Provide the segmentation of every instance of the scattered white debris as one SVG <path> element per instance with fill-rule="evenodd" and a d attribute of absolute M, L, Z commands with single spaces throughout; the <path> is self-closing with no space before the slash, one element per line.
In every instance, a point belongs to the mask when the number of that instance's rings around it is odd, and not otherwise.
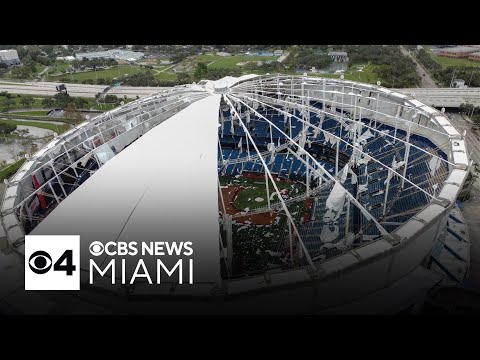
<path fill-rule="evenodd" d="M 274 252 L 270 250 L 265 250 L 265 252 L 266 252 L 271 256 L 280 256 L 283 254 L 280 252 Z"/>
<path fill-rule="evenodd" d="M 335 184 L 330 193 L 329 196 L 326 201 L 326 205 L 327 209 L 330 209 L 336 212 L 340 212 L 342 210 L 344 203 L 346 195 L 345 191 L 339 183 L 335 183 Z"/>
<path fill-rule="evenodd" d="M 364 184 L 359 184 L 357 189 L 358 191 L 358 193 L 367 191 L 368 189 L 368 183 Z"/>
<path fill-rule="evenodd" d="M 336 224 L 334 227 L 334 230 L 332 231 L 330 230 L 330 226 L 326 225 L 325 224 L 322 228 L 321 235 L 320 233 L 320 238 L 324 243 L 328 243 L 331 242 L 337 238 L 339 234 L 339 228 Z"/>
<path fill-rule="evenodd" d="M 359 142 L 360 143 L 365 141 L 374 136 L 370 131 L 368 128 L 367 131 L 363 133 L 363 134 L 358 137 L 357 142 Z"/>
<path fill-rule="evenodd" d="M 436 157 L 432 157 L 429 162 L 430 173 L 432 177 L 440 166 L 441 163 L 440 162 L 439 158 Z"/>

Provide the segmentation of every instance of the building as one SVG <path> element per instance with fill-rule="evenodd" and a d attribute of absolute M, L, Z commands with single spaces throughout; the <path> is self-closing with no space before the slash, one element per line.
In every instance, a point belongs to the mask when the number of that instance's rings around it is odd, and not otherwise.
<path fill-rule="evenodd" d="M 274 52 L 274 56 L 281 56 L 283 54 L 283 50 L 275 50 Z"/>
<path fill-rule="evenodd" d="M 465 82 L 465 80 L 461 79 L 454 79 L 452 82 L 453 87 L 458 88 L 464 88 L 466 87 Z"/>
<path fill-rule="evenodd" d="M 456 58 L 466 58 L 472 53 L 478 52 L 478 49 L 473 47 L 462 46 L 458 46 L 456 47 L 448 48 L 444 48 L 439 51 L 438 55 L 447 57 Z"/>
<path fill-rule="evenodd" d="M 58 56 L 60 57 L 56 57 L 56 60 L 62 61 L 66 61 L 70 62 L 76 59 L 75 58 L 74 56 Z"/>
<path fill-rule="evenodd" d="M 21 63 L 16 50 L 14 49 L 10 49 L 8 50 L 0 50 L 0 62 L 5 63 L 8 65 L 18 65 Z"/>
<path fill-rule="evenodd" d="M 26 260 L 24 235 L 78 234 L 81 238 L 82 289 L 76 293 L 77 300 L 57 312 L 74 312 L 81 301 L 98 304 L 101 312 L 113 306 L 117 312 L 157 313 L 290 314 L 312 313 L 323 314 L 393 313 L 415 306 L 428 289 L 438 285 L 461 285 L 468 271 L 470 259 L 469 231 L 455 202 L 469 172 L 470 160 L 463 137 L 440 111 L 393 90 L 373 85 L 341 80 L 276 74 L 272 76 L 246 75 L 169 88 L 101 114 L 59 136 L 27 160 L 7 184 L 0 210 L 0 240 L 16 249 L 5 256 Z M 182 286 L 173 277 L 153 286 L 146 281 L 133 284 L 114 283 L 113 269 L 89 283 L 88 271 L 91 240 L 103 244 L 130 239 L 147 244 L 164 239 L 194 242 L 196 284 Z M 10 289 L 0 286 L 0 306 L 22 306 L 24 291 L 21 265 Z M 264 197 L 248 199 L 248 210 L 242 211 L 231 205 L 238 189 L 235 180 L 261 187 Z M 124 259 L 130 273 L 142 254 Z M 353 129 L 353 137 L 341 136 L 340 127 Z M 144 266 L 155 269 L 155 258 L 147 257 Z M 48 295 L 47 302 L 61 301 L 60 294 Z M 277 187 L 281 184 L 293 190 L 290 195 Z M 43 299 L 40 291 L 35 306 Z M 302 113 L 306 101 L 310 110 Z M 294 99 L 302 96 L 302 104 Z"/>
<path fill-rule="evenodd" d="M 480 52 L 473 52 L 475 53 L 470 53 L 468 57 L 468 59 L 475 61 L 480 61 Z"/>
<path fill-rule="evenodd" d="M 256 52 L 246 52 L 245 55 L 248 56 L 260 56 L 269 57 L 274 56 L 274 54 L 273 52 L 263 51 L 260 51 Z"/>
<path fill-rule="evenodd" d="M 332 52 L 328 52 L 328 56 L 330 56 L 333 62 L 347 62 L 348 60 L 347 52 L 341 51 L 330 51 Z"/>
<path fill-rule="evenodd" d="M 93 59 L 97 59 L 101 58 L 106 59 L 110 58 L 118 60 L 136 61 L 144 57 L 144 52 L 137 52 L 126 50 L 113 49 L 115 50 L 102 51 L 83 53 L 77 53 L 76 56 L 77 59 L 81 60 L 85 58 L 89 60 Z"/>

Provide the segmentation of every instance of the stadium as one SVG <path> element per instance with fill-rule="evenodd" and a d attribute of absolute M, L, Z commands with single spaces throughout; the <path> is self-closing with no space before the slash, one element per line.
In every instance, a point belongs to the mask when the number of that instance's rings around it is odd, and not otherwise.
<path fill-rule="evenodd" d="M 24 236 L 30 234 L 81 234 L 83 254 L 91 240 L 118 241 L 142 237 L 142 241 L 154 240 L 166 234 L 172 239 L 194 242 L 199 281 L 187 289 L 174 282 L 158 285 L 154 293 L 148 285 L 113 286 L 107 279 L 96 284 L 96 301 L 112 302 L 108 292 L 128 296 L 129 301 L 141 300 L 143 309 L 155 308 L 156 301 L 182 308 L 192 299 L 198 311 L 216 313 L 353 313 L 398 312 L 412 305 L 430 289 L 439 284 L 460 285 L 468 274 L 470 245 L 466 226 L 456 202 L 469 173 L 470 163 L 463 137 L 440 112 L 406 95 L 375 85 L 316 77 L 283 75 L 248 75 L 179 86 L 153 94 L 104 113 L 55 138 L 27 161 L 8 183 L 1 209 L 0 237 L 6 238 L 16 256 L 24 257 Z M 120 309 L 125 300 L 115 297 Z"/>

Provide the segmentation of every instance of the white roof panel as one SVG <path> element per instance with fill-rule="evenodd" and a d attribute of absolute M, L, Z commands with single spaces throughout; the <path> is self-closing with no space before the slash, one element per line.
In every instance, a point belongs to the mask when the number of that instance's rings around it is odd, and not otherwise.
<path fill-rule="evenodd" d="M 453 183 L 459 185 L 461 185 L 464 180 L 465 180 L 467 175 L 467 171 L 458 169 L 454 169 L 450 174 L 446 182 Z"/>
<path fill-rule="evenodd" d="M 194 103 L 154 128 L 108 162 L 65 200 L 42 222 L 34 230 L 30 235 L 67 234 L 81 235 L 81 268 L 87 268 L 90 255 L 88 247 L 93 240 L 105 243 L 109 241 L 163 242 L 182 242 L 189 241 L 193 242 L 194 282 L 216 282 L 220 279 L 219 250 L 219 239 L 217 171 L 217 152 L 218 118 L 220 95 L 212 95 Z M 156 259 L 160 258 L 170 270 L 177 261 L 177 256 L 147 256 L 143 258 L 150 273 L 156 274 Z M 132 274 L 139 258 L 130 256 L 126 260 L 127 273 Z M 165 282 L 178 280 L 178 272 L 171 278 L 165 278 Z M 183 271 L 186 280 L 188 269 Z"/>

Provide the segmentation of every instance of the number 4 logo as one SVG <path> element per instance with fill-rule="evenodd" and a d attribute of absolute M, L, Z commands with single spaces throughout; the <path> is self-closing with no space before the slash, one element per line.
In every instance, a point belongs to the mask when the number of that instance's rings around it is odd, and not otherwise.
<path fill-rule="evenodd" d="M 76 267 L 73 263 L 73 251 L 71 250 L 66 250 L 61 256 L 55 263 L 53 267 L 54 271 L 65 271 L 67 276 L 71 276 L 76 269 Z M 64 263 L 65 262 L 64 266 L 62 263 Z"/>
<path fill-rule="evenodd" d="M 52 236 L 26 235 L 25 240 L 25 290 L 80 290 L 80 236 Z"/>

